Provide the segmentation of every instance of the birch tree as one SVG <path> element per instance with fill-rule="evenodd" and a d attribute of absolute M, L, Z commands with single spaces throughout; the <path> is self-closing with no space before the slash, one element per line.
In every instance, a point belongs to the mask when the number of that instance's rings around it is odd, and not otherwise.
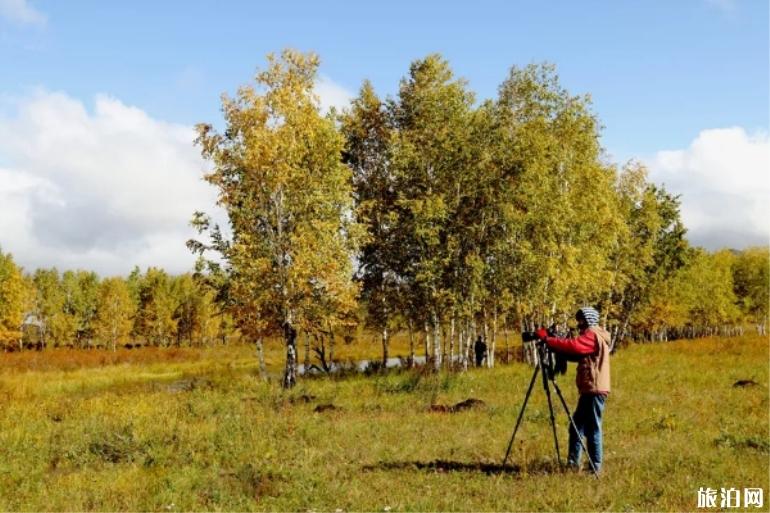
<path fill-rule="evenodd" d="M 51 269 L 38 269 L 33 273 L 32 278 L 35 288 L 34 313 L 41 323 L 41 341 L 44 347 L 53 347 L 59 345 L 70 344 L 74 341 L 76 325 L 74 317 L 65 312 L 66 298 L 59 273 L 55 267 Z"/>
<path fill-rule="evenodd" d="M 424 59 L 413 62 L 408 75 L 401 82 L 398 99 L 390 105 L 396 130 L 392 140 L 392 165 L 395 173 L 397 217 L 403 277 L 413 301 L 417 299 L 424 309 L 426 331 L 429 324 L 432 343 L 432 356 L 436 370 L 442 366 L 442 324 L 452 309 L 452 295 L 450 282 L 452 254 L 457 248 L 457 241 L 452 235 L 451 220 L 461 203 L 466 168 L 469 164 L 468 125 L 474 98 L 463 81 L 455 78 L 447 62 L 438 55 L 430 55 Z"/>
<path fill-rule="evenodd" d="M 99 306 L 94 321 L 94 330 L 97 337 L 107 344 L 110 349 L 115 351 L 118 345 L 128 342 L 131 333 L 135 311 L 135 306 L 130 295 L 129 289 L 124 279 L 119 277 L 105 278 L 99 285 L 98 292 L 98 298 Z"/>
<path fill-rule="evenodd" d="M 233 239 L 214 244 L 193 241 L 189 246 L 195 251 L 218 250 L 225 262 L 229 281 L 229 295 L 235 316 L 244 328 L 257 336 L 281 332 L 286 346 L 286 361 L 283 384 L 287 389 L 296 383 L 298 328 L 308 321 L 314 303 L 321 298 L 336 315 L 325 320 L 333 325 L 355 307 L 356 288 L 352 281 L 352 257 L 359 234 L 353 215 L 351 172 L 341 161 L 344 141 L 333 119 L 321 115 L 319 101 L 312 91 L 319 62 L 317 56 L 286 49 L 280 57 L 268 56 L 268 67 L 256 75 L 256 84 L 241 87 L 234 98 L 223 96 L 222 105 L 226 128 L 221 134 L 208 124 L 198 124 L 198 142 L 204 157 L 212 163 L 213 169 L 205 179 L 219 190 L 219 205 L 226 209 Z M 211 226 L 205 215 L 198 213 L 193 221 L 201 231 L 220 236 L 219 227 Z"/>
<path fill-rule="evenodd" d="M 174 317 L 174 313 L 177 307 L 172 288 L 172 278 L 162 269 L 150 267 L 139 280 L 138 287 L 139 301 L 135 324 L 138 335 L 151 345 L 167 347 L 171 345 L 175 339 L 177 327 L 177 321 Z"/>
<path fill-rule="evenodd" d="M 395 175 L 391 165 L 391 139 L 393 135 L 393 128 L 386 105 L 378 98 L 370 82 L 365 81 L 357 98 L 353 100 L 351 108 L 342 118 L 342 130 L 346 143 L 344 157 L 353 174 L 354 195 L 359 219 L 368 233 L 358 253 L 358 267 L 355 278 L 361 283 L 361 298 L 367 309 L 367 324 L 379 332 L 382 346 L 382 364 L 386 364 L 389 354 L 390 332 L 396 328 L 395 321 L 403 304 L 401 297 L 403 289 L 400 271 L 400 245 L 397 218 Z"/>
<path fill-rule="evenodd" d="M 770 250 L 766 247 L 752 247 L 741 251 L 736 257 L 733 266 L 733 274 L 734 290 L 738 300 L 738 305 L 748 321 L 755 323 L 757 330 L 761 335 L 765 335 L 770 307 Z"/>
<path fill-rule="evenodd" d="M 16 347 L 21 348 L 22 340 L 22 323 L 24 319 L 26 296 L 29 294 L 20 268 L 15 264 L 10 253 L 4 254 L 0 250 L 0 347 Z"/>
<path fill-rule="evenodd" d="M 524 68 L 512 68 L 508 77 L 500 87 L 496 108 L 499 138 L 496 159 L 501 171 L 512 183 L 508 228 L 511 253 L 510 289 L 515 296 L 517 316 L 531 327 L 532 323 L 545 324 L 570 318 L 577 304 L 595 301 L 610 288 L 609 255 L 622 228 L 614 195 L 615 170 L 600 161 L 599 123 L 592 111 L 589 97 L 570 95 L 560 84 L 554 67 L 549 65 L 531 65 Z"/>

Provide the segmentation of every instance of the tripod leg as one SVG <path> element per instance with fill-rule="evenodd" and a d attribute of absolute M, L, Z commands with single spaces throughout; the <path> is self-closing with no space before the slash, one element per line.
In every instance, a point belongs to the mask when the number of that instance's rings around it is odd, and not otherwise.
<path fill-rule="evenodd" d="M 556 425 L 553 406 L 551 396 L 550 389 L 548 385 L 548 381 L 544 379 L 544 384 L 549 408 L 551 424 L 552 426 L 555 448 L 559 465 L 562 466 L 562 462 L 560 454 Z"/>
<path fill-rule="evenodd" d="M 527 391 L 519 414 L 517 420 L 512 436 L 508 445 L 504 459 L 502 464 L 503 468 L 506 464 L 517 432 L 523 417 L 524 412 L 529 398 L 531 394 L 533 387 L 539 371 L 539 364 L 535 369 L 530 383 Z"/>
<path fill-rule="evenodd" d="M 558 386 L 555 381 L 553 381 L 554 387 L 568 417 L 572 428 L 578 436 L 578 438 L 583 450 L 586 455 L 590 465 L 595 477 L 598 479 L 598 472 L 588 452 L 588 450 L 583 440 L 578 431 L 573 418 L 571 414 L 564 398 Z"/>

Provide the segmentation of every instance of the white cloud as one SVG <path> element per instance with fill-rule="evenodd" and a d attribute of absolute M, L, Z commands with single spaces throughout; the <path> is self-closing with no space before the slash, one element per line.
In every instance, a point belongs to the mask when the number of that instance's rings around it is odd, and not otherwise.
<path fill-rule="evenodd" d="M 342 86 L 334 82 L 328 77 L 321 75 L 315 85 L 314 92 L 319 97 L 322 112 L 327 113 L 333 106 L 338 112 L 350 105 L 351 100 L 354 98 L 354 94 Z"/>
<path fill-rule="evenodd" d="M 733 13 L 736 8 L 736 0 L 706 0 L 708 4 L 712 5 L 725 13 Z"/>
<path fill-rule="evenodd" d="M 194 132 L 191 127 L 155 120 L 141 110 L 106 96 L 97 96 L 91 112 L 79 101 L 61 93 L 40 92 L 20 101 L 13 116 L 0 119 L 0 160 L 6 167 L 0 169 L 0 246 L 27 269 L 56 266 L 61 269 L 80 268 L 91 269 L 103 274 L 125 274 L 134 266 L 160 266 L 174 273 L 190 270 L 194 259 L 185 246 L 185 241 L 196 234 L 188 224 L 194 210 L 214 211 L 216 190 L 201 179 L 206 166 L 193 144 Z M 217 217 L 220 221 L 225 217 L 218 211 Z"/>
<path fill-rule="evenodd" d="M 648 162 L 652 181 L 664 184 L 668 191 L 681 195 L 682 217 L 688 229 L 688 237 L 693 244 L 712 249 L 730 247 L 739 249 L 752 245 L 767 244 L 770 236 L 770 139 L 767 133 L 760 132 L 750 135 L 741 127 L 703 130 L 686 149 L 659 152 Z"/>
<path fill-rule="evenodd" d="M 13 22 L 21 24 L 26 24 L 44 26 L 48 20 L 45 15 L 31 6 L 26 0 L 0 0 L 0 17 L 5 18 Z"/>

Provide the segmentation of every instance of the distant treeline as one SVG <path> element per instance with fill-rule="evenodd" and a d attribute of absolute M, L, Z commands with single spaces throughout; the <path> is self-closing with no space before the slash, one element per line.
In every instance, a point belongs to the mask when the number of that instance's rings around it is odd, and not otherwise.
<path fill-rule="evenodd" d="M 5 350 L 59 347 L 89 348 L 150 345 L 155 346 L 207 346 L 226 342 L 237 334 L 230 316 L 214 303 L 215 292 L 189 274 L 171 276 L 161 269 L 149 268 L 143 275 L 137 268 L 127 277 L 100 278 L 96 273 L 82 270 L 59 273 L 57 269 L 39 269 L 31 274 L 25 274 L 14 263 L 10 254 L 0 255 L 0 342 Z"/>
<path fill-rule="evenodd" d="M 172 276 L 157 268 L 148 268 L 144 274 L 137 268 L 127 277 L 100 278 L 96 273 L 82 270 L 59 273 L 56 269 L 39 269 L 28 275 L 15 264 L 11 255 L 0 252 L 0 344 L 4 350 L 37 349 L 56 347 L 92 348 L 111 348 L 148 345 L 162 347 L 176 346 L 201 347 L 241 340 L 236 323 L 223 305 L 216 302 L 217 292 L 201 275 L 187 274 Z M 711 253 L 694 249 L 686 266 L 661 285 L 659 292 L 634 315 L 634 328 L 637 340 L 649 340 L 743 333 L 744 326 L 751 325 L 764 335 L 768 302 L 768 248 L 751 248 L 741 251 L 724 250 Z M 357 323 L 367 323 L 367 305 L 361 303 Z M 503 324 L 500 328 L 521 329 L 519 325 Z M 322 337 L 329 334 L 321 330 Z"/>

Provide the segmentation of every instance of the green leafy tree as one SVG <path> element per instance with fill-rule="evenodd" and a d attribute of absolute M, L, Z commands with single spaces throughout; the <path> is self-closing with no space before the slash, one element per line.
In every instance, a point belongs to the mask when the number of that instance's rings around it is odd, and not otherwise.
<path fill-rule="evenodd" d="M 361 283 L 361 298 L 367 309 L 367 324 L 381 333 L 383 365 L 388 360 L 390 332 L 397 328 L 403 293 L 402 278 L 400 271 L 401 246 L 397 229 L 396 182 L 390 159 L 393 128 L 388 107 L 377 96 L 370 82 L 365 81 L 357 98 L 353 100 L 351 108 L 342 118 L 342 131 L 346 141 L 344 160 L 352 170 L 356 210 L 360 221 L 368 232 L 359 251 L 356 278 Z"/>
<path fill-rule="evenodd" d="M 560 84 L 554 67 L 549 65 L 531 65 L 524 68 L 512 68 L 508 78 L 501 85 L 496 110 L 499 137 L 495 159 L 503 174 L 512 182 L 507 227 L 510 250 L 508 272 L 509 288 L 514 297 L 516 314 L 525 326 L 567 320 L 578 305 L 598 302 L 611 288 L 611 254 L 623 229 L 614 192 L 615 170 L 602 163 L 599 142 L 599 123 L 592 111 L 589 97 L 571 96 Z"/>
<path fill-rule="evenodd" d="M 22 323 L 24 319 L 26 302 L 29 293 L 20 268 L 14 262 L 11 253 L 4 254 L 0 249 L 0 346 L 7 348 L 13 346 L 21 347 L 22 333 Z"/>
<path fill-rule="evenodd" d="M 759 332 L 764 335 L 766 328 L 770 306 L 769 302 L 770 288 L 770 250 L 766 247 L 752 247 L 739 252 L 736 256 L 733 266 L 733 273 L 734 291 L 737 297 L 738 305 L 748 321 L 755 323 Z"/>
<path fill-rule="evenodd" d="M 655 340 L 667 340 L 672 331 L 692 336 L 713 335 L 721 332 L 727 334 L 727 328 L 732 327 L 740 322 L 740 314 L 733 288 L 732 268 L 734 260 L 732 253 L 725 250 L 714 253 L 709 253 L 701 249 L 694 249 L 689 251 L 688 261 L 666 280 L 659 282 L 655 291 L 640 309 L 637 322 L 647 333 L 647 338 Z"/>
<path fill-rule="evenodd" d="M 141 278 L 138 283 L 139 301 L 138 310 L 136 314 L 135 329 L 138 335 L 151 345 L 167 347 L 175 341 L 176 337 L 177 322 L 174 318 L 174 313 L 177 307 L 172 288 L 172 280 L 165 271 L 151 266 Z"/>
<path fill-rule="evenodd" d="M 60 345 L 70 345 L 74 343 L 76 330 L 76 318 L 64 308 L 67 303 L 67 296 L 63 287 L 61 278 L 56 268 L 50 269 L 37 269 L 32 277 L 35 288 L 35 307 L 34 311 L 41 324 L 41 341 L 45 347 L 52 347 Z"/>
<path fill-rule="evenodd" d="M 177 344 L 181 345 L 182 341 L 186 341 L 189 346 L 204 346 L 212 344 L 215 340 L 219 331 L 221 319 L 215 303 L 215 292 L 204 281 L 189 274 L 185 274 L 173 279 L 173 291 L 177 305 L 174 314 L 174 318 L 177 324 Z"/>
<path fill-rule="evenodd" d="M 173 295 L 175 296 L 176 307 L 173 316 L 177 326 L 176 333 L 176 343 L 179 347 L 184 339 L 189 345 L 193 345 L 194 334 L 198 330 L 201 323 L 201 303 L 197 288 L 192 276 L 188 274 L 184 274 L 173 279 L 172 284 Z"/>
<path fill-rule="evenodd" d="M 685 267 L 685 271 L 682 275 L 682 281 L 689 284 L 695 293 L 690 311 L 690 320 L 693 324 L 715 328 L 736 324 L 740 321 L 740 312 L 737 306 L 737 299 L 735 295 L 732 270 L 735 257 L 729 250 L 724 250 L 713 253 L 702 251 L 696 251 L 691 263 Z"/>
<path fill-rule="evenodd" d="M 665 324 L 657 321 L 660 317 L 650 313 L 656 309 L 665 295 L 679 295 L 688 288 L 672 287 L 671 282 L 687 264 L 694 254 L 685 237 L 686 230 L 680 216 L 680 198 L 669 193 L 662 187 L 650 184 L 645 195 L 654 199 L 654 210 L 657 220 L 649 225 L 658 227 L 652 238 L 652 263 L 643 268 L 643 273 L 637 268 L 636 280 L 630 282 L 630 286 L 624 293 L 623 312 L 633 329 L 645 329 L 649 331 L 652 326 Z M 677 300 L 672 299 L 669 303 L 676 304 Z M 621 337 L 626 335 L 622 330 Z"/>
<path fill-rule="evenodd" d="M 333 119 L 321 116 L 319 100 L 312 92 L 319 61 L 316 55 L 287 50 L 278 58 L 268 55 L 268 68 L 257 75 L 256 86 L 241 87 L 235 98 L 222 98 L 226 129 L 221 135 L 209 125 L 198 125 L 198 141 L 204 157 L 213 163 L 213 171 L 205 178 L 219 190 L 219 204 L 227 209 L 233 240 L 225 240 L 204 214 L 196 213 L 193 223 L 202 231 L 212 235 L 212 244 L 191 241 L 190 247 L 199 254 L 209 249 L 218 251 L 226 263 L 230 308 L 245 334 L 259 339 L 266 334 L 282 332 L 287 352 L 284 387 L 295 385 L 297 356 L 296 341 L 298 328 L 340 323 L 355 306 L 356 288 L 352 281 L 352 258 L 359 232 L 353 219 L 351 172 L 341 161 L 344 141 Z M 323 297 L 326 314 L 322 320 L 314 316 L 314 304 Z"/>
<path fill-rule="evenodd" d="M 95 272 L 82 271 L 67 271 L 62 274 L 61 285 L 64 296 L 63 310 L 68 319 L 74 324 L 74 331 L 73 336 L 75 345 L 79 347 L 90 347 L 94 336 L 94 328 L 93 324 L 97 311 L 99 292 L 99 277 Z"/>
<path fill-rule="evenodd" d="M 659 211 L 659 205 L 655 190 L 648 181 L 646 167 L 636 162 L 628 162 L 617 177 L 616 189 L 619 213 L 623 221 L 623 229 L 619 232 L 618 243 L 611 255 L 612 288 L 602 305 L 612 336 L 613 349 L 616 342 L 625 338 L 634 311 L 648 290 L 649 275 L 655 270 L 655 254 L 658 247 L 657 242 L 663 220 Z"/>
<path fill-rule="evenodd" d="M 447 62 L 437 54 L 412 63 L 407 77 L 402 80 L 397 101 L 389 105 L 394 126 L 390 158 L 395 185 L 395 230 L 398 243 L 401 281 L 409 292 L 411 306 L 418 312 L 424 312 L 419 320 L 429 327 L 433 346 L 431 351 L 435 368 L 442 366 L 442 326 L 453 313 L 452 261 L 458 262 L 459 235 L 453 232 L 453 218 L 462 204 L 463 186 L 470 179 L 465 170 L 472 165 L 468 131 L 474 98 L 463 80 L 455 78 Z"/>
<path fill-rule="evenodd" d="M 93 322 L 94 335 L 104 342 L 114 351 L 119 344 L 124 344 L 129 341 L 133 325 L 133 318 L 135 314 L 135 304 L 131 297 L 130 291 L 125 279 L 118 277 L 104 279 L 99 285 L 97 293 L 99 307 Z"/>

